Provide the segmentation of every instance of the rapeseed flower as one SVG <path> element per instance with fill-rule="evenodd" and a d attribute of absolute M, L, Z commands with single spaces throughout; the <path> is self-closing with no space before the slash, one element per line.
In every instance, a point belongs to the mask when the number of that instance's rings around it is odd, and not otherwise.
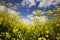
<path fill-rule="evenodd" d="M 7 32 L 5 33 L 7 38 L 10 38 L 12 36 Z"/>
<path fill-rule="evenodd" d="M 47 13 L 49 15 L 53 13 L 52 10 L 48 10 Z"/>
<path fill-rule="evenodd" d="M 14 33 L 18 32 L 18 29 L 13 29 L 13 31 Z"/>
<path fill-rule="evenodd" d="M 60 6 L 59 9 L 58 7 L 56 11 L 59 12 L 60 12 Z"/>
<path fill-rule="evenodd" d="M 41 38 L 38 38 L 38 40 L 47 40 L 43 37 L 39 37 Z"/>
<path fill-rule="evenodd" d="M 35 14 L 39 15 L 40 14 L 43 12 L 40 10 L 35 10 Z"/>
<path fill-rule="evenodd" d="M 3 19 L 3 17 L 0 17 L 0 25 Z"/>

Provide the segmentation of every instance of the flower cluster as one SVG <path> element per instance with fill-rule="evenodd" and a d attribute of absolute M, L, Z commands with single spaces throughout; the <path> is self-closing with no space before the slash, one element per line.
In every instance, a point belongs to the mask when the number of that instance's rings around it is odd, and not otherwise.
<path fill-rule="evenodd" d="M 44 19 L 45 16 L 45 20 L 46 18 L 49 20 L 44 23 L 40 22 L 41 19 L 37 19 L 39 18 L 35 17 L 39 15 L 35 15 L 34 18 L 34 23 L 32 22 L 28 25 L 27 26 L 19 15 L 16 15 L 16 13 L 12 12 L 12 14 L 9 14 L 7 9 L 5 9 L 5 11 L 1 11 L 0 12 L 0 40 L 60 40 L 60 8 L 57 8 L 54 12 L 53 10 L 49 10 L 45 13 L 49 15 L 44 16 L 42 19 L 43 19 L 42 21 L 44 21 Z M 37 10 L 36 9 L 35 14 L 41 14 L 43 12 L 41 10 Z M 52 13 L 53 16 L 50 18 L 49 18 Z M 10 5 L 11 5 L 11 4 L 10 3 Z M 6 11 L 7 10 L 7 13 Z M 40 15 L 40 16 L 41 16 L 42 15 Z"/>

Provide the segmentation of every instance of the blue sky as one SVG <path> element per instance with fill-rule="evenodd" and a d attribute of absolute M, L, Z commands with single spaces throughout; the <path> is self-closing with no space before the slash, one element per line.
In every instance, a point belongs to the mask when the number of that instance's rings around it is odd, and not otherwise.
<path fill-rule="evenodd" d="M 6 3 L 7 6 L 7 3 L 11 2 L 13 5 L 13 6 L 9 8 L 17 12 L 20 12 L 20 14 L 23 18 L 32 20 L 33 18 L 33 12 L 38 9 L 43 11 L 44 14 L 47 10 L 53 10 L 57 7 L 60 7 L 60 0 L 4 0 Z M 18 4 L 19 5 L 15 7 L 16 2 Z"/>
<path fill-rule="evenodd" d="M 38 9 L 46 11 L 46 10 L 52 10 L 56 8 L 56 6 L 58 6 L 57 4 L 59 4 L 60 5 L 59 3 L 59 0 L 57 0 L 57 3 L 56 0 L 54 0 L 52 1 L 50 0 L 51 3 L 50 4 L 48 4 L 50 2 L 46 0 L 45 0 L 45 3 L 43 3 L 44 2 L 44 0 L 42 1 L 42 0 L 4 0 L 6 3 L 11 2 L 13 4 L 12 9 L 14 9 L 16 11 L 21 13 L 21 16 L 26 17 L 27 15 L 31 14 L 33 11 Z M 15 5 L 15 3 L 18 3 L 18 6 L 16 7 L 16 9 L 14 9 L 14 5 Z M 56 4 L 53 4 L 54 1 Z M 41 7 L 37 7 L 41 5 Z M 47 2 L 47 3 L 46 3 Z M 30 3 L 30 4 L 29 3 Z M 42 3 L 42 4 L 41 4 Z M 47 5 L 46 4 L 47 4 Z M 53 4 L 53 5 L 52 4 Z M 45 6 L 46 5 L 46 6 Z M 29 6 L 30 6 L 30 7 Z"/>

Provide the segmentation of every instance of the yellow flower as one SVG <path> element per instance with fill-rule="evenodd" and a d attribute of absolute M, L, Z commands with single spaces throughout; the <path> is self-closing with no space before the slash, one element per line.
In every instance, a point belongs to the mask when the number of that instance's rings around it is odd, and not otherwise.
<path fill-rule="evenodd" d="M 56 24 L 57 28 L 60 24 Z"/>
<path fill-rule="evenodd" d="M 54 16 L 60 16 L 60 14 L 54 14 Z"/>
<path fill-rule="evenodd" d="M 0 40 L 2 40 L 1 37 Z"/>
<path fill-rule="evenodd" d="M 10 33 L 6 32 L 7 35 Z"/>
<path fill-rule="evenodd" d="M 16 22 L 10 22 L 11 27 L 12 26 L 15 26 L 16 24 Z"/>
<path fill-rule="evenodd" d="M 9 15 L 8 18 L 9 19 L 13 17 L 12 15 Z"/>
<path fill-rule="evenodd" d="M 50 29 L 53 29 L 53 27 L 50 27 Z"/>
<path fill-rule="evenodd" d="M 0 25 L 3 19 L 3 17 L 0 17 Z"/>
<path fill-rule="evenodd" d="M 31 21 L 30 25 L 31 29 L 34 29 L 35 26 Z"/>
<path fill-rule="evenodd" d="M 1 0 L 0 5 L 4 5 L 5 3 L 6 2 L 2 1 Z"/>
<path fill-rule="evenodd" d="M 47 37 L 48 37 L 48 35 L 44 35 Z"/>
<path fill-rule="evenodd" d="M 13 29 L 13 31 L 15 34 L 18 30 L 19 29 Z"/>
<path fill-rule="evenodd" d="M 60 18 L 59 21 L 60 23 Z"/>
<path fill-rule="evenodd" d="M 41 10 L 37 10 L 36 9 L 35 14 L 37 14 L 37 15 L 42 13 L 42 11 Z"/>
<path fill-rule="evenodd" d="M 29 33 L 31 31 L 30 28 L 30 27 L 27 29 L 27 33 Z"/>
<path fill-rule="evenodd" d="M 60 37 L 56 37 L 57 40 L 59 40 L 60 38 Z"/>
<path fill-rule="evenodd" d="M 12 36 L 7 32 L 5 33 L 7 38 L 10 38 Z"/>
<path fill-rule="evenodd" d="M 22 36 L 21 32 L 18 36 L 19 36 L 20 39 Z"/>
<path fill-rule="evenodd" d="M 11 5 L 12 7 L 12 3 L 8 3 L 9 8 Z"/>
<path fill-rule="evenodd" d="M 47 40 L 43 37 L 39 37 L 41 38 L 38 38 L 38 40 Z"/>
<path fill-rule="evenodd" d="M 47 33 L 49 33 L 49 30 L 46 30 L 48 31 L 44 31 Z"/>
<path fill-rule="evenodd" d="M 42 38 L 38 38 L 38 40 L 42 40 Z"/>
<path fill-rule="evenodd" d="M 47 14 L 52 14 L 53 13 L 50 9 L 49 11 L 48 9 Z"/>
<path fill-rule="evenodd" d="M 17 40 L 14 38 L 12 38 L 12 40 Z"/>
<path fill-rule="evenodd" d="M 2 31 L 1 33 L 4 35 L 4 33 Z"/>
<path fill-rule="evenodd" d="M 59 12 L 60 12 L 60 6 L 59 9 L 58 7 L 56 11 Z"/>
<path fill-rule="evenodd" d="M 34 22 L 39 22 L 38 16 L 34 16 Z"/>
<path fill-rule="evenodd" d="M 41 39 L 46 40 L 44 37 Z"/>
<path fill-rule="evenodd" d="M 58 37 L 60 34 L 60 33 L 57 33 Z"/>

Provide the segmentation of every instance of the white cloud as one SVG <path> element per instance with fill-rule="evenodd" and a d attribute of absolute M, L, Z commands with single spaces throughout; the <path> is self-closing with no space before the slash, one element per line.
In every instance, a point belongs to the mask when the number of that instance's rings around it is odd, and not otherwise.
<path fill-rule="evenodd" d="M 27 18 L 32 21 L 34 19 L 33 14 L 29 14 L 31 15 L 27 15 Z"/>
<path fill-rule="evenodd" d="M 47 7 L 51 5 L 55 5 L 59 3 L 60 1 L 60 0 L 42 0 L 39 5 L 38 7 Z"/>
<path fill-rule="evenodd" d="M 41 2 L 43 0 L 34 0 L 37 2 Z"/>
<path fill-rule="evenodd" d="M 60 1 L 60 0 L 23 0 L 21 4 L 23 7 L 27 5 L 29 6 L 29 8 L 36 5 L 37 2 L 40 2 L 38 6 L 39 7 L 47 7 L 51 5 L 55 5 L 59 3 Z"/>
<path fill-rule="evenodd" d="M 35 11 L 31 12 L 34 14 L 35 14 Z"/>
<path fill-rule="evenodd" d="M 53 4 L 55 5 L 59 3 L 60 3 L 60 0 L 55 0 L 55 2 Z"/>
<path fill-rule="evenodd" d="M 46 7 L 51 5 L 54 1 L 55 0 L 42 0 L 39 5 L 38 7 Z"/>
<path fill-rule="evenodd" d="M 29 8 L 36 5 L 35 0 L 23 0 L 21 4 L 23 7 L 27 5 L 29 6 Z"/>
<path fill-rule="evenodd" d="M 28 0 L 30 3 L 29 7 L 36 5 L 36 4 L 34 0 Z"/>
<path fill-rule="evenodd" d="M 56 0 L 56 2 L 60 2 L 60 0 Z"/>

